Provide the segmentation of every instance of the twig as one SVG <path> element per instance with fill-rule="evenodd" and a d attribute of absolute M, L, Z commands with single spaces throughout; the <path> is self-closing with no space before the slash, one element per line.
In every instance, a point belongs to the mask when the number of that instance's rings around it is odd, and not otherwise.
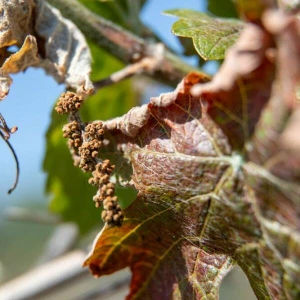
<path fill-rule="evenodd" d="M 49 3 L 58 8 L 65 17 L 71 20 L 77 25 L 84 35 L 95 43 L 100 47 L 106 50 L 125 63 L 131 63 L 146 57 L 152 56 L 153 44 L 150 44 L 145 40 L 137 36 L 100 16 L 95 14 L 86 8 L 85 6 L 74 0 L 48 0 Z M 192 67 L 181 60 L 175 55 L 168 50 L 166 50 L 162 61 L 154 73 L 148 74 L 156 79 L 162 81 L 171 85 L 176 86 L 181 79 L 188 73 L 192 71 L 196 71 L 202 73 L 205 78 L 209 79 L 211 77 L 200 70 Z"/>
<path fill-rule="evenodd" d="M 16 187 L 18 183 L 19 179 L 20 170 L 19 163 L 17 156 L 14 149 L 10 143 L 7 139 L 3 132 L 0 129 L 0 134 L 3 139 L 10 149 L 13 155 L 14 159 L 16 163 L 16 174 L 15 181 L 12 187 L 8 190 L 8 194 L 10 194 Z"/>
<path fill-rule="evenodd" d="M 80 250 L 76 250 L 53 260 L 41 266 L 37 267 L 22 275 L 0 286 L 0 299 L 12 299 L 16 300 L 43 299 L 94 299 L 103 296 L 104 300 L 108 296 L 109 292 L 114 295 L 116 293 L 115 289 L 123 286 L 128 287 L 130 280 L 130 273 L 128 269 L 123 270 L 113 275 L 104 277 L 98 280 L 93 278 L 87 269 L 82 268 L 82 263 L 85 259 L 86 253 Z"/>
<path fill-rule="evenodd" d="M 32 211 L 32 209 L 29 209 L 17 207 L 10 207 L 4 210 L 4 216 L 7 220 L 21 222 L 31 222 L 41 224 L 52 224 L 54 225 L 59 224 L 60 220 L 57 216 L 53 215 L 51 215 L 42 211 Z"/>
<path fill-rule="evenodd" d="M 142 73 L 152 74 L 156 71 L 160 64 L 163 60 L 163 55 L 164 49 L 162 44 L 157 44 L 157 50 L 155 55 L 151 57 L 146 57 L 135 63 L 127 66 L 121 70 L 114 73 L 108 77 L 94 83 L 95 91 L 101 88 L 121 81 L 135 75 Z"/>
<path fill-rule="evenodd" d="M 10 138 L 10 134 L 11 134 L 15 133 L 18 129 L 19 128 L 15 126 L 11 128 L 9 128 L 4 118 L 0 112 L 0 131 L 1 129 L 4 133 L 4 139 L 7 140 Z"/>

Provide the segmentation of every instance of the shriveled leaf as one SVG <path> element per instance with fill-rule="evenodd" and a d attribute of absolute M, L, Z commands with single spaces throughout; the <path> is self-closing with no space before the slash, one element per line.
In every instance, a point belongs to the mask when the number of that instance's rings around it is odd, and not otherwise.
<path fill-rule="evenodd" d="M 175 35 L 183 37 L 192 38 L 195 48 L 201 57 L 206 60 L 210 60 L 223 59 L 225 55 L 226 50 L 234 44 L 238 37 L 243 27 L 243 23 L 241 21 L 233 19 L 228 19 L 214 18 L 202 13 L 185 9 L 179 10 L 171 10 L 165 11 L 166 14 L 179 17 L 179 19 L 172 27 L 172 31 Z"/>
<path fill-rule="evenodd" d="M 50 203 L 50 209 L 61 216 L 62 220 L 75 222 L 79 227 L 82 233 L 84 233 L 91 229 L 95 224 L 99 224 L 101 219 L 101 211 L 96 209 L 91 199 L 96 194 L 96 190 L 87 183 L 90 174 L 84 174 L 81 170 L 74 168 L 66 140 L 62 138 L 62 127 L 67 121 L 64 117 L 60 116 L 53 112 L 50 126 L 47 133 L 47 147 L 44 160 L 44 169 L 47 174 L 47 182 L 46 191 L 53 196 Z M 100 117 L 104 119 L 122 114 L 135 104 L 137 97 L 133 90 L 130 82 L 124 82 L 115 87 L 109 87 L 101 90 L 94 95 L 88 98 L 82 108 L 81 112 L 85 121 L 94 120 Z M 93 56 L 93 71 L 92 76 L 93 80 L 100 79 L 121 68 L 122 64 L 112 57 L 92 44 L 90 45 Z M 128 189 L 123 189 L 116 190 L 121 202 L 125 207 L 129 198 L 135 196 L 134 192 Z M 63 161 L 63 164 L 58 164 L 57 161 Z"/>
<path fill-rule="evenodd" d="M 68 87 L 76 89 L 79 93 L 86 94 L 90 94 L 93 90 L 93 85 L 89 78 L 91 70 L 91 57 L 89 49 L 84 37 L 75 25 L 61 16 L 60 12 L 42 0 L 24 0 L 20 5 L 19 1 L 0 1 L 0 7 L 2 14 L 0 25 L 0 51 L 1 55 L 0 78 L 0 101 L 8 94 L 11 81 L 9 74 L 20 72 L 30 66 L 39 67 L 43 68 L 59 82 L 64 82 Z M 7 51 L 7 47 L 14 45 L 21 48 L 14 55 Z"/>
<path fill-rule="evenodd" d="M 28 0 L 23 2 L 21 6 L 17 1 L 0 1 L 1 18 L 0 23 L 0 51 L 1 55 L 0 80 L 0 101 L 7 96 L 12 80 L 8 74 L 13 73 L 20 72 L 30 65 L 29 57 L 34 57 L 33 64 L 37 63 L 36 56 L 37 49 L 32 48 L 37 46 L 33 36 L 26 36 L 34 33 L 33 32 L 31 21 L 33 17 L 34 4 L 34 0 Z M 20 53 L 16 53 L 11 58 L 11 53 L 7 52 L 6 47 L 13 45 L 21 47 L 24 43 Z M 28 52 L 28 59 L 25 58 Z M 25 59 L 26 63 L 24 65 L 23 63 Z"/>
<path fill-rule="evenodd" d="M 9 74 L 17 73 L 25 69 L 29 66 L 37 64 L 41 61 L 38 56 L 38 49 L 36 41 L 34 37 L 29 34 L 25 39 L 24 43 L 19 51 L 11 55 L 5 60 L 0 69 L 1 78 L 0 91 L 0 100 L 6 97 L 9 91 L 9 87 L 12 81 Z"/>
<path fill-rule="evenodd" d="M 28 34 L 33 34 L 32 20 L 34 12 L 35 4 L 33 0 L 26 0 L 21 3 L 17 0 L 8 1 L 2 0 L 0 2 L 1 15 L 0 28 L 0 48 L 15 45 L 21 46 L 25 39 Z"/>
<path fill-rule="evenodd" d="M 37 64 L 40 60 L 38 57 L 38 49 L 36 41 L 34 37 L 30 35 L 28 35 L 25 39 L 24 43 L 19 51 L 18 51 L 7 58 L 0 69 L 2 72 L 11 73 L 17 73 L 24 70 L 28 66 Z"/>
<path fill-rule="evenodd" d="M 56 9 L 48 4 L 44 1 L 38 0 L 36 6 L 36 10 L 35 29 L 39 37 L 43 38 L 43 41 L 40 41 L 45 50 L 45 53 L 41 53 L 44 59 L 40 66 L 43 68 L 59 82 L 64 82 L 67 86 L 76 89 L 78 93 L 91 94 L 93 90 L 93 85 L 89 78 L 91 70 L 91 56 L 89 48 L 83 35 L 76 26 L 70 21 L 62 17 L 61 13 Z"/>
<path fill-rule="evenodd" d="M 201 76 L 193 73 L 186 77 L 174 92 L 152 98 L 150 104 L 135 108 L 122 117 L 105 122 L 108 147 L 132 163 L 132 182 L 139 193 L 137 199 L 125 212 L 124 226 L 120 228 L 105 228 L 95 242 L 94 248 L 85 262 L 95 276 L 101 276 L 129 266 L 133 274 L 128 299 L 217 299 L 218 289 L 222 279 L 234 263 L 238 263 L 246 274 L 258 299 L 297 299 L 300 295 L 300 234 L 300 167 L 299 152 L 289 152 L 289 147 L 283 147 L 281 136 L 287 129 L 288 120 L 292 114 L 277 112 L 274 121 L 269 123 L 266 137 L 260 135 L 262 121 L 270 111 L 269 106 L 277 107 L 282 111 L 291 111 L 285 99 L 283 71 L 278 70 L 277 65 L 284 67 L 281 54 L 274 62 L 266 55 L 274 46 L 273 37 L 261 26 L 248 23 L 237 43 L 227 54 L 224 64 L 211 83 L 204 83 Z M 286 29 L 276 35 L 278 52 L 285 48 L 298 49 L 299 32 Z M 292 37 L 291 44 L 284 44 L 281 40 L 288 30 Z M 299 65 L 300 56 L 297 51 L 292 51 L 291 60 Z M 295 73 L 291 72 L 289 82 L 295 83 Z"/>

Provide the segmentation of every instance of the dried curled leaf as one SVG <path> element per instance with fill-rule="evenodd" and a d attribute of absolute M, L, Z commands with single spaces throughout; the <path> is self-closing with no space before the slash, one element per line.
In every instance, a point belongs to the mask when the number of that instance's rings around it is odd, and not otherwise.
<path fill-rule="evenodd" d="M 93 90 L 93 85 L 89 78 L 91 70 L 91 56 L 90 51 L 84 36 L 72 22 L 62 17 L 61 13 L 56 9 L 52 7 L 44 1 L 38 0 L 36 6 L 37 15 L 35 22 L 35 29 L 38 35 L 44 39 L 45 56 L 40 65 L 42 67 L 51 75 L 55 77 L 58 82 L 63 82 L 69 87 L 76 89 L 78 94 L 91 94 Z"/>
<path fill-rule="evenodd" d="M 33 15 L 35 7 L 34 0 L 26 0 L 22 1 L 16 0 L 9 1 L 1 0 L 0 3 L 1 12 L 0 29 L 0 47 L 1 49 L 8 46 L 15 45 L 21 46 L 23 42 L 28 34 L 33 34 Z"/>
<path fill-rule="evenodd" d="M 93 86 L 89 78 L 91 67 L 91 57 L 90 52 L 84 37 L 75 25 L 61 16 L 60 12 L 42 0 L 25 0 L 20 2 L 15 0 L 13 1 L 0 1 L 0 8 L 3 13 L 0 22 L 0 44 L 1 62 L 0 73 L 0 101 L 8 94 L 11 81 L 9 74 L 21 72 L 30 66 L 38 67 L 42 67 L 59 82 L 63 82 L 69 87 L 76 89 L 78 93 L 89 94 L 93 91 Z M 6 48 L 13 45 L 21 47 L 16 53 L 12 54 Z"/>
<path fill-rule="evenodd" d="M 276 59 L 270 59 L 270 51 L 285 52 L 288 48 L 299 49 L 299 34 L 291 27 L 276 34 L 274 44 L 272 27 L 265 30 L 261 25 L 248 24 L 236 45 L 227 53 L 225 62 L 220 71 L 210 83 L 204 83 L 201 76 L 193 73 L 186 77 L 174 92 L 152 98 L 149 104 L 132 110 L 124 116 L 104 123 L 109 152 L 114 151 L 132 164 L 132 183 L 139 192 L 137 199 L 125 212 L 124 226 L 120 228 L 105 228 L 96 240 L 92 251 L 85 262 L 95 276 L 105 275 L 129 266 L 133 274 L 128 299 L 216 299 L 221 280 L 236 262 L 240 265 L 248 277 L 256 296 L 260 299 L 298 299 L 300 295 L 300 234 L 300 167 L 299 152 L 290 152 L 289 147 L 283 147 L 282 138 L 288 127 L 290 116 L 296 112 L 288 105 L 293 97 L 299 72 L 292 72 L 287 80 L 292 88 L 288 96 L 283 88 L 286 79 L 282 75 L 288 70 L 279 70 L 276 66 L 287 67 L 281 59 L 289 59 L 296 64 L 300 64 L 299 51 L 292 51 L 290 56 L 277 55 Z M 287 34 L 291 35 L 290 43 L 282 43 L 282 38 Z M 299 132 L 299 122 L 292 122 Z M 290 18 L 284 14 L 283 22 Z"/>

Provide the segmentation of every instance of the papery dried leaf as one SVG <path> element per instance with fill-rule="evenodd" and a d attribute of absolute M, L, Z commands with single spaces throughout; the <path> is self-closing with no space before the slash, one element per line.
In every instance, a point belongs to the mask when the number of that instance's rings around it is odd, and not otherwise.
<path fill-rule="evenodd" d="M 22 1 L 16 0 L 9 1 L 5 0 L 1 0 L 0 3 L 1 16 L 0 23 L 0 48 L 1 48 L 13 45 L 21 46 L 25 39 L 28 34 L 33 34 L 33 14 L 35 7 L 34 0 L 26 0 Z"/>
<path fill-rule="evenodd" d="M 132 182 L 139 193 L 138 198 L 125 212 L 124 226 L 120 228 L 105 228 L 85 263 L 96 276 L 111 273 L 127 266 L 131 268 L 133 274 L 129 299 L 215 299 L 222 278 L 236 261 L 247 275 L 258 299 L 297 299 L 300 295 L 300 208 L 300 172 L 298 156 L 285 151 L 283 156 L 275 157 L 273 149 L 282 149 L 281 133 L 285 131 L 289 114 L 276 113 L 274 122 L 267 124 L 267 138 L 261 138 L 259 130 L 264 129 L 259 120 L 266 115 L 268 104 L 276 103 L 275 98 L 281 106 L 287 107 L 280 87 L 285 83 L 276 66 L 281 62 L 270 58 L 269 53 L 275 49 L 273 38 L 262 26 L 253 24 L 247 25 L 238 42 L 227 54 L 224 65 L 211 83 L 203 83 L 203 78 L 195 73 L 187 76 L 175 91 L 152 99 L 148 105 L 133 110 L 125 116 L 105 122 L 109 153 L 115 151 L 132 164 Z M 295 84 L 298 73 L 293 71 L 289 81 Z M 278 135 L 269 139 L 276 131 L 276 120 L 280 123 Z M 295 34 L 292 39 L 295 43 L 286 47 L 295 46 L 300 37 Z"/>
<path fill-rule="evenodd" d="M 13 54 L 8 58 L 5 61 L 0 69 L 3 72 L 10 74 L 18 73 L 18 72 L 22 71 L 29 66 L 34 65 L 36 65 L 40 60 L 38 57 L 38 49 L 37 45 L 36 40 L 33 36 L 29 35 L 25 38 L 25 40 L 20 50 Z"/>
<path fill-rule="evenodd" d="M 0 99 L 2 99 L 8 94 L 11 81 L 9 74 L 20 72 L 30 66 L 38 67 L 42 67 L 59 82 L 64 82 L 68 87 L 76 89 L 78 93 L 89 94 L 93 91 L 93 85 L 89 78 L 91 67 L 91 57 L 89 49 L 84 37 L 75 25 L 61 16 L 60 12 L 42 0 L 29 0 L 19 1 L 15 0 L 13 1 L 0 1 L 0 8 L 2 12 L 2 16 L 0 22 L 0 61 L 1 65 L 0 70 Z M 7 46 L 15 45 L 21 48 L 16 53 L 12 54 L 6 50 Z"/>
<path fill-rule="evenodd" d="M 20 72 L 27 68 L 29 66 L 35 65 L 39 63 L 40 59 L 38 57 L 38 50 L 36 40 L 33 36 L 29 35 L 26 38 L 20 50 L 13 54 L 8 57 L 4 62 L 0 70 L 1 77 L 0 90 L 0 99 L 6 97 L 9 91 L 9 87 L 12 81 L 8 75 Z"/>
<path fill-rule="evenodd" d="M 25 69 L 30 63 L 30 59 L 33 59 L 33 63 L 37 63 L 36 52 L 35 48 L 36 44 L 32 36 L 26 39 L 27 35 L 33 32 L 32 24 L 33 12 L 35 5 L 33 0 L 22 1 L 22 3 L 16 0 L 12 1 L 8 1 L 0 0 L 0 9 L 2 13 L 0 21 L 0 42 L 1 58 L 0 79 L 0 100 L 6 97 L 9 92 L 9 88 L 12 81 L 8 74 L 12 73 L 16 73 Z M 21 53 L 17 54 L 10 58 L 11 54 L 6 51 L 6 47 L 7 47 L 12 45 L 22 46 L 22 50 Z M 25 58 L 28 52 L 29 58 Z M 21 62 L 17 62 L 20 58 Z"/>
<path fill-rule="evenodd" d="M 83 35 L 75 25 L 70 21 L 62 17 L 61 13 L 55 8 L 46 3 L 45 1 L 37 0 L 36 7 L 36 12 L 35 29 L 38 35 L 44 39 L 44 52 L 44 59 L 40 65 L 42 67 L 51 75 L 55 77 L 58 82 L 64 82 L 69 87 L 76 89 L 78 93 L 91 94 L 93 90 L 93 85 L 89 77 L 91 70 L 91 56 L 89 48 Z"/>

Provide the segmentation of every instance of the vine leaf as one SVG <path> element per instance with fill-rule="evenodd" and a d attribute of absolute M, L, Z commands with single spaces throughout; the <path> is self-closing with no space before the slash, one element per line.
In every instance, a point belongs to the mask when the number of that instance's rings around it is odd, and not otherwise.
<path fill-rule="evenodd" d="M 37 14 L 35 22 L 35 29 L 39 37 L 44 39 L 45 56 L 40 65 L 42 67 L 59 82 L 64 82 L 66 86 L 76 89 L 78 93 L 91 94 L 93 91 L 93 85 L 89 78 L 91 71 L 91 57 L 90 50 L 84 36 L 79 30 L 76 25 L 69 20 L 63 18 L 59 11 L 44 1 L 38 0 L 36 6 Z"/>
<path fill-rule="evenodd" d="M 247 24 L 235 46 L 227 53 L 223 66 L 211 82 L 205 83 L 200 74 L 193 73 L 184 78 L 175 91 L 152 99 L 148 105 L 134 108 L 125 115 L 105 122 L 107 144 L 132 165 L 131 182 L 139 192 L 137 198 L 125 212 L 124 225 L 120 228 L 105 227 L 96 239 L 94 246 L 84 265 L 89 266 L 94 276 L 101 276 L 129 266 L 132 272 L 130 292 L 126 299 L 191 299 L 215 299 L 222 279 L 235 263 L 240 265 L 248 277 L 256 296 L 260 299 L 298 299 L 300 294 L 300 237 L 299 233 L 300 223 L 299 201 L 300 197 L 300 166 L 299 151 L 289 152 L 287 145 L 282 144 L 281 138 L 288 129 L 289 120 L 294 111 L 285 99 L 286 95 L 283 88 L 285 81 L 277 67 L 283 63 L 281 54 L 274 61 L 267 55 L 274 46 L 272 28 L 265 29 L 255 24 Z M 291 26 L 287 26 L 275 36 L 277 50 L 299 49 L 299 33 Z M 267 123 L 267 139 L 259 134 L 264 127 L 263 121 L 278 101 L 277 108 L 288 113 L 277 114 L 276 124 L 272 122 Z M 284 25 L 298 21 L 292 17 L 280 15 Z M 296 63 L 300 60 L 299 51 L 292 51 L 289 59 Z M 281 37 L 288 33 L 293 37 L 288 44 L 283 44 Z M 296 73 L 292 72 L 288 80 L 295 83 Z"/>
<path fill-rule="evenodd" d="M 195 237 L 200 233 L 202 225 L 198 218 L 198 210 L 208 210 L 209 196 L 203 196 L 173 204 L 154 197 L 150 199 L 139 196 L 131 207 L 126 211 L 126 219 L 121 228 L 109 228 L 95 246 L 97 250 L 84 264 L 90 265 L 92 272 L 98 276 L 111 273 L 130 265 L 133 273 L 129 298 L 145 299 L 150 296 L 154 299 L 170 299 L 178 294 L 183 299 L 188 299 L 193 294 L 199 299 L 203 297 L 216 297 L 218 293 L 219 283 L 222 279 L 233 266 L 233 260 L 225 255 L 219 254 L 213 255 L 199 247 L 199 243 L 196 238 L 191 240 L 191 234 Z"/>
<path fill-rule="evenodd" d="M 192 38 L 195 48 L 201 57 L 206 60 L 224 59 L 226 50 L 235 43 L 243 27 L 243 23 L 236 19 L 228 19 L 214 18 L 202 13 L 185 9 L 166 10 L 164 13 L 168 15 L 179 17 L 179 19 L 172 27 L 172 31 L 176 36 Z"/>
<path fill-rule="evenodd" d="M 38 67 L 42 67 L 60 83 L 64 82 L 68 87 L 76 89 L 78 93 L 89 94 L 93 92 L 93 85 L 89 78 L 91 70 L 91 58 L 90 51 L 84 37 L 75 25 L 70 21 L 63 18 L 58 10 L 52 7 L 44 1 L 40 0 L 35 1 L 31 0 L 24 0 L 21 5 L 16 1 L 2 1 L 0 7 L 3 14 L 0 25 L 0 51 L 1 55 L 0 64 L 0 100 L 7 96 L 12 81 L 8 74 L 21 72 L 29 66 Z M 21 48 L 12 54 L 7 48 L 14 45 Z"/>
<path fill-rule="evenodd" d="M 9 74 L 17 73 L 24 70 L 29 66 L 36 64 L 40 61 L 38 57 L 38 49 L 37 45 L 36 40 L 32 35 L 28 35 L 19 51 L 7 57 L 7 58 L 2 65 L 0 69 L 1 82 L 0 87 L 0 100 L 6 97 L 9 91 L 9 87 L 12 81 Z"/>

